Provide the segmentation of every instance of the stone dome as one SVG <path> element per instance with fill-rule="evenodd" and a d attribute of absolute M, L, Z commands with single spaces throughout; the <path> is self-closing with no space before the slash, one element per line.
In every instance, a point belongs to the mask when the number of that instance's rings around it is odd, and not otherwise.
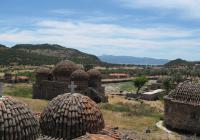
<path fill-rule="evenodd" d="M 173 90 L 164 98 L 169 99 L 175 102 L 178 102 L 190 104 L 197 105 L 197 104 L 200 105 L 200 84 L 198 83 L 193 83 L 189 81 L 185 81 L 185 82 L 179 84 L 176 88 L 176 89 Z"/>
<path fill-rule="evenodd" d="M 88 72 L 90 78 L 93 79 L 101 79 L 101 72 L 99 70 L 95 69 L 90 69 Z"/>
<path fill-rule="evenodd" d="M 67 94 L 60 95 L 54 98 L 45 109 L 43 113 L 41 114 L 40 123 L 41 131 L 43 135 L 49 136 L 55 138 L 72 139 L 86 134 L 86 132 L 93 133 L 97 133 L 103 129 L 104 127 L 104 120 L 101 112 L 99 108 L 94 101 L 92 101 L 89 97 L 76 93 L 73 94 L 69 93 L 65 93 Z"/>
<path fill-rule="evenodd" d="M 51 74 L 51 70 L 49 68 L 42 66 L 40 67 L 36 70 L 36 76 L 47 76 Z"/>
<path fill-rule="evenodd" d="M 83 70 L 78 70 L 74 71 L 71 75 L 71 79 L 73 82 L 73 80 L 77 81 L 76 80 L 84 81 L 89 79 L 89 77 L 88 73 Z"/>
<path fill-rule="evenodd" d="M 65 60 L 67 61 L 62 61 L 56 64 L 55 68 L 53 70 L 53 74 L 54 76 L 65 77 L 70 77 L 70 76 L 74 71 L 78 69 L 78 66 L 74 63 L 71 61 Z"/>
<path fill-rule="evenodd" d="M 39 124 L 37 120 L 34 116 L 32 112 L 23 104 L 10 97 L 4 96 L 0 98 L 0 139 L 7 140 L 15 140 L 13 139 L 20 140 L 34 140 L 38 137 L 39 131 Z"/>

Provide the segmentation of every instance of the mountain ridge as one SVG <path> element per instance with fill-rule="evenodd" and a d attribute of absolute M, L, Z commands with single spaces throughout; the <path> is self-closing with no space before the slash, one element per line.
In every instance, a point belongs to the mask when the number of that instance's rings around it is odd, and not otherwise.
<path fill-rule="evenodd" d="M 146 57 L 142 57 L 126 56 L 122 56 L 106 55 L 103 55 L 99 56 L 99 59 L 104 62 L 110 63 L 121 64 L 128 64 L 143 65 L 163 65 L 170 61 L 171 60 L 165 59 L 159 59 Z"/>
<path fill-rule="evenodd" d="M 168 67 L 173 67 L 186 66 L 191 66 L 195 64 L 195 62 L 192 62 L 178 58 L 179 59 L 177 59 L 170 61 L 163 66 Z"/>
<path fill-rule="evenodd" d="M 9 63 L 14 63 L 26 65 L 30 64 L 31 65 L 54 64 L 62 60 L 70 60 L 80 64 L 88 64 L 99 65 L 103 63 L 94 55 L 88 54 L 75 49 L 69 48 L 64 47 L 56 44 L 18 44 L 14 46 L 10 48 L 9 48 L 4 45 L 0 45 L 0 48 L 4 48 L 0 50 L 0 64 L 7 65 L 11 64 Z"/>

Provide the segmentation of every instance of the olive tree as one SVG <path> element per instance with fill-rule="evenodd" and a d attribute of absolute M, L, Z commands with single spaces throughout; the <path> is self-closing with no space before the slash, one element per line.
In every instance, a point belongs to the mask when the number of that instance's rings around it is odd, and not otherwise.
<path fill-rule="evenodd" d="M 145 84 L 148 80 L 145 76 L 139 76 L 141 77 L 137 77 L 136 80 L 135 78 L 133 82 L 135 87 L 137 88 L 137 90 L 136 94 L 138 95 L 140 90 Z"/>

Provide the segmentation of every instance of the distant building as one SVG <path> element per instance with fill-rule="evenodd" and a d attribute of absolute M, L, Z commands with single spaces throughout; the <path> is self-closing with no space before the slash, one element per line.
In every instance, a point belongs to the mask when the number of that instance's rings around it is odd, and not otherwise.
<path fill-rule="evenodd" d="M 200 134 L 200 84 L 190 82 L 186 81 L 186 82 L 181 83 L 172 91 L 165 97 L 164 98 L 164 105 L 165 109 L 164 116 L 164 122 L 166 126 L 167 127 L 175 130 L 179 130 L 185 132 L 189 132 L 195 134 Z"/>
<path fill-rule="evenodd" d="M 108 77 L 113 78 L 119 78 L 117 79 L 124 78 L 128 78 L 129 76 L 129 74 L 123 73 L 112 73 L 108 75 L 110 76 Z"/>
<path fill-rule="evenodd" d="M 150 80 L 147 84 L 147 86 L 148 90 L 152 90 L 161 89 L 163 88 L 163 84 L 160 82 L 157 81 L 159 80 Z"/>
<path fill-rule="evenodd" d="M 57 96 L 61 94 L 67 93 L 71 90 L 68 89 L 68 85 L 73 81 L 77 87 L 74 92 L 79 92 L 84 95 L 88 96 L 92 99 L 97 102 L 107 102 L 107 96 L 105 96 L 105 89 L 102 85 L 101 80 L 101 74 L 98 70 L 94 69 L 92 69 L 87 72 L 84 72 L 86 71 L 80 69 L 76 64 L 70 61 L 60 61 L 51 71 L 51 69 L 44 67 L 40 67 L 36 72 L 36 82 L 33 86 L 33 98 L 38 99 L 45 99 L 50 100 Z"/>
<path fill-rule="evenodd" d="M 15 74 L 9 73 L 5 73 L 4 76 L 3 81 L 9 83 L 24 83 L 29 82 L 30 78 L 29 80 L 29 77 L 25 76 L 16 76 Z"/>
<path fill-rule="evenodd" d="M 158 100 L 160 94 L 164 92 L 164 90 L 162 89 L 158 89 L 151 91 L 142 93 L 140 98 L 144 100 L 148 100 L 151 101 Z"/>

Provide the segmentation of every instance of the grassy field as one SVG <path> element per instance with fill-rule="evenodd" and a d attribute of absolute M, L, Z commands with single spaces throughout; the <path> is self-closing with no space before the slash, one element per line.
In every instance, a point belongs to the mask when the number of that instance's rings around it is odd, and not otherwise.
<path fill-rule="evenodd" d="M 138 101 L 134 101 L 126 100 L 120 97 L 115 96 L 111 98 L 109 98 L 109 103 L 101 104 L 99 105 L 104 115 L 104 117 L 108 124 L 115 125 L 122 128 L 130 129 L 134 130 L 143 131 L 148 127 L 156 130 L 155 123 L 162 119 L 163 113 L 160 112 L 159 108 L 158 108 L 155 106 L 151 106 L 148 104 L 144 102 L 145 103 L 142 103 Z"/>
<path fill-rule="evenodd" d="M 136 91 L 136 87 L 135 89 L 133 82 L 124 82 L 126 83 L 121 83 L 121 85 L 119 87 L 121 91 L 125 91 L 132 92 Z"/>
<path fill-rule="evenodd" d="M 6 95 L 20 97 L 32 98 L 32 85 L 30 84 L 22 83 L 24 84 L 19 83 L 21 84 L 6 84 L 4 90 L 4 95 Z"/>

